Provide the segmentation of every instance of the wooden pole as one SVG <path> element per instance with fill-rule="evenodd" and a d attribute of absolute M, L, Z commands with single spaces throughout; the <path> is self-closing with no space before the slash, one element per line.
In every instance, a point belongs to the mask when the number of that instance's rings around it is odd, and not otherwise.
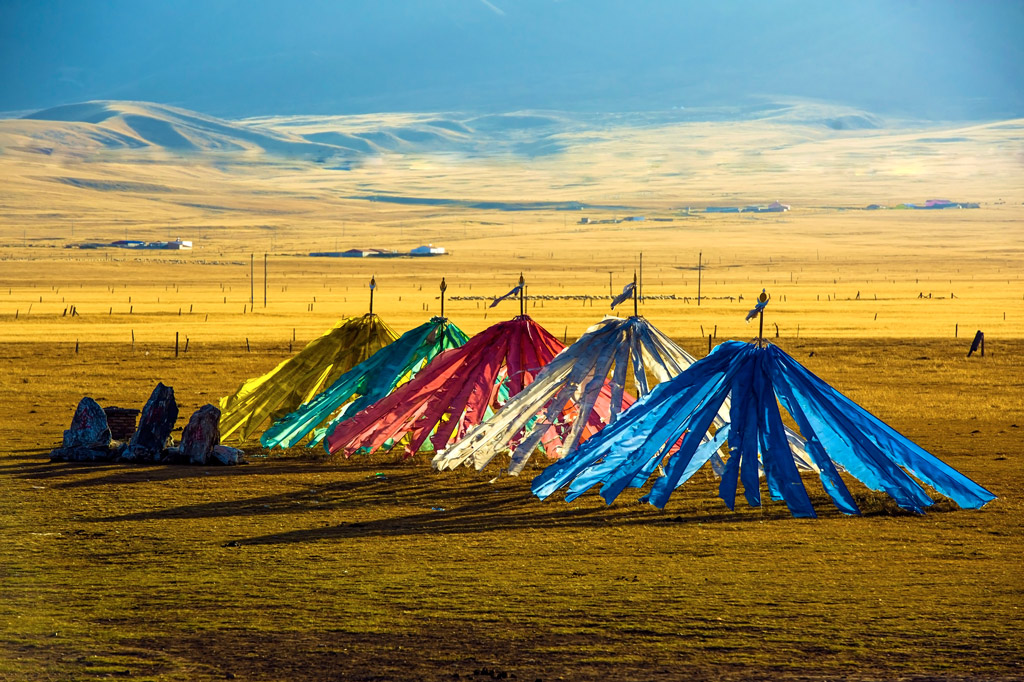
<path fill-rule="evenodd" d="M 762 347 L 765 345 L 763 333 L 763 325 L 764 307 L 762 307 L 759 313 L 759 325 L 758 346 Z M 758 302 L 765 303 L 768 301 L 769 297 L 763 290 L 758 298 Z"/>
<path fill-rule="evenodd" d="M 978 330 L 973 340 L 970 348 L 967 354 L 967 357 L 971 357 L 974 352 L 980 349 L 981 351 L 981 355 L 984 356 L 984 335 L 982 331 Z"/>
<path fill-rule="evenodd" d="M 519 288 L 520 310 L 520 315 L 521 317 L 525 315 L 525 280 L 522 272 L 519 279 Z"/>
<path fill-rule="evenodd" d="M 264 255 L 264 296 L 263 307 L 266 308 L 267 306 L 267 271 L 268 255 L 266 252 Z"/>
<path fill-rule="evenodd" d="M 373 301 L 375 286 L 375 277 L 372 275 L 369 286 L 370 290 L 369 313 L 371 316 L 373 313 Z"/>
<path fill-rule="evenodd" d="M 179 332 L 176 331 L 175 336 L 175 357 L 177 358 L 179 355 Z"/>
<path fill-rule="evenodd" d="M 254 302 L 254 253 L 251 253 L 250 270 L 250 283 L 251 287 L 250 304 L 250 311 L 253 306 Z"/>
<path fill-rule="evenodd" d="M 440 285 L 440 317 L 444 319 L 444 310 L 446 286 L 446 282 L 443 276 Z"/>
<path fill-rule="evenodd" d="M 634 317 L 638 317 L 638 283 L 637 274 L 638 273 L 634 272 L 634 276 L 633 285 L 634 283 L 633 291 Z"/>

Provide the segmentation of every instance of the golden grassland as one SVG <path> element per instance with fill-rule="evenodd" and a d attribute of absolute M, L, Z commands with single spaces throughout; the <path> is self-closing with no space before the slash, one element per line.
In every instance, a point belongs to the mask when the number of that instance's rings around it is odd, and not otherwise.
<path fill-rule="evenodd" d="M 782 347 L 898 429 L 1000 496 L 982 511 L 962 511 L 942 502 L 924 518 L 900 513 L 883 498 L 851 483 L 865 516 L 847 519 L 834 511 L 811 476 L 806 481 L 821 519 L 792 520 L 781 503 L 730 513 L 716 497 L 715 480 L 703 473 L 676 494 L 662 513 L 627 494 L 609 509 L 592 493 L 568 505 L 557 499 L 539 503 L 527 491 L 534 470 L 489 484 L 493 471 L 433 473 L 424 459 L 406 462 L 387 456 L 323 463 L 300 450 L 233 468 L 48 464 L 40 440 L 55 441 L 82 392 L 108 404 L 137 404 L 157 378 L 175 385 L 185 413 L 286 355 L 279 346 L 245 354 L 219 344 L 182 357 L 105 343 L 94 357 L 45 344 L 3 343 L 3 394 L 21 396 L 5 424 L 4 487 L 1 675 L 13 679 L 91 679 L 116 674 L 138 679 L 371 679 L 452 679 L 485 669 L 516 674 L 518 679 L 674 679 L 709 676 L 730 679 L 1021 679 L 1024 648 L 1020 637 L 1024 516 L 1020 454 L 1024 439 L 1022 342 L 1007 342 L 982 362 L 966 359 L 959 344 L 944 340 L 896 343 L 869 340 L 781 339 Z"/>
<path fill-rule="evenodd" d="M 381 157 L 343 172 L 254 154 L 184 157 L 161 152 L 44 154 L 7 148 L 0 156 L 0 348 L 3 415 L 0 532 L 0 677 L 6 679 L 344 679 L 448 679 L 516 674 L 518 679 L 980 679 L 1023 679 L 1021 451 L 1024 447 L 1024 242 L 1019 125 L 827 135 L 801 127 L 748 123 L 623 130 L 581 139 L 561 154 L 526 160 L 437 155 Z M 606 296 L 630 279 L 643 252 L 644 294 L 690 298 L 646 301 L 641 312 L 699 357 L 707 337 L 750 339 L 757 330 L 742 319 L 763 286 L 772 294 L 765 333 L 800 361 L 887 422 L 1000 496 L 984 510 L 967 513 L 941 501 L 926 517 L 907 516 L 855 484 L 865 516 L 840 517 L 809 478 L 820 520 L 792 521 L 781 504 L 730 513 L 718 499 L 710 473 L 685 486 L 663 512 L 625 500 L 606 509 L 598 497 L 538 502 L 528 492 L 529 475 L 489 482 L 493 472 L 432 473 L 426 462 L 382 456 L 342 462 L 324 461 L 300 448 L 275 458 L 249 447 L 252 464 L 232 469 L 49 464 L 44 453 L 58 442 L 82 394 L 108 404 L 140 406 L 158 380 L 175 387 L 183 417 L 271 367 L 343 316 L 366 312 L 369 276 L 376 275 L 375 311 L 400 332 L 438 312 L 437 284 L 444 275 L 452 298 L 504 294 L 524 272 L 534 319 L 570 341 L 607 312 L 607 300 L 536 298 Z M 623 209 L 514 211 L 372 202 L 348 197 L 387 193 L 405 196 L 518 202 L 579 200 Z M 373 246 L 404 249 L 430 242 L 447 247 L 453 255 L 426 259 L 312 259 L 307 252 Z M 454 299 L 446 313 L 470 333 L 518 312 L 516 304 Z M 69 243 L 127 238 L 194 240 L 192 253 L 64 249 Z M 764 203 L 777 198 L 795 207 L 786 214 L 686 215 L 686 206 Z M 862 211 L 861 206 L 938 198 L 982 202 L 979 210 Z M 964 356 L 976 329 L 986 332 L 986 358 Z M 645 222 L 581 225 L 577 220 L 647 215 Z M 697 253 L 703 253 L 702 304 L 697 304 Z M 264 307 L 263 253 L 269 253 Z"/>

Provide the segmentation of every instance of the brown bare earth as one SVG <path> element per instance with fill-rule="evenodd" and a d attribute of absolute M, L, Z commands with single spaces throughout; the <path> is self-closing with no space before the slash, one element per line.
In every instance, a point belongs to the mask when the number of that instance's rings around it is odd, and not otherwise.
<path fill-rule="evenodd" d="M 562 133 L 560 153 L 530 158 L 383 152 L 343 172 L 254 150 L 184 155 L 153 148 L 114 151 L 87 146 L 100 134 L 84 123 L 0 122 L 0 501 L 0 679 L 384 679 L 914 679 L 1024 679 L 1024 544 L 1024 314 L 1024 193 L 1020 123 L 838 132 L 773 122 L 687 124 Z M 643 314 L 699 357 L 707 352 L 707 336 L 750 340 L 757 330 L 742 319 L 763 286 L 773 295 L 764 321 L 768 338 L 899 431 L 999 495 L 986 509 L 964 512 L 943 499 L 923 518 L 901 512 L 885 498 L 851 482 L 864 516 L 838 515 L 812 477 L 805 480 L 821 518 L 793 521 L 781 504 L 730 512 L 717 497 L 713 474 L 701 472 L 659 512 L 627 494 L 609 508 L 593 493 L 572 503 L 532 498 L 528 484 L 538 469 L 491 481 L 498 471 L 434 473 L 424 459 L 402 461 L 391 455 L 331 462 L 301 447 L 277 456 L 248 443 L 249 465 L 231 468 L 50 464 L 47 458 L 84 394 L 106 405 L 141 406 L 158 380 L 175 387 L 183 426 L 190 412 L 271 368 L 344 316 L 366 312 L 369 276 L 376 275 L 375 310 L 400 333 L 438 312 L 437 284 L 447 277 L 446 313 L 469 333 L 519 312 L 513 302 L 486 307 L 525 273 L 533 318 L 570 342 L 607 312 L 607 296 L 630 280 L 643 252 Z M 578 201 L 615 208 L 573 211 L 385 203 L 351 197 L 383 194 L 499 202 Z M 307 252 L 373 246 L 407 249 L 431 241 L 453 254 L 431 259 L 313 259 Z M 64 249 L 67 244 L 126 238 L 195 240 L 192 253 Z M 863 206 L 931 198 L 980 202 L 979 209 L 864 211 Z M 685 207 L 768 202 L 777 198 L 794 206 L 785 214 L 704 214 Z M 270 129 L 360 129 L 381 123 L 371 119 L 253 121 Z M 965 357 L 978 329 L 986 333 L 986 357 Z M 644 223 L 579 224 L 639 214 Z M 697 255 L 702 252 L 701 305 L 697 306 Z"/>

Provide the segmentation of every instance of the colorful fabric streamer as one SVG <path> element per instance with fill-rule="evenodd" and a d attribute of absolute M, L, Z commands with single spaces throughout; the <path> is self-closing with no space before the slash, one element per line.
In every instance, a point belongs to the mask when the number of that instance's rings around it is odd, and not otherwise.
<path fill-rule="evenodd" d="M 342 375 L 328 388 L 293 412 L 274 423 L 261 437 L 263 447 L 291 447 L 313 432 L 309 445 L 314 446 L 321 441 L 326 432 L 347 415 L 353 415 L 390 393 L 400 384 L 408 380 L 441 352 L 462 346 L 469 338 L 464 332 L 445 318 L 434 316 L 431 320 L 409 331 Z M 352 397 L 359 395 L 358 399 L 348 402 Z M 326 422 L 326 428 L 317 428 Z"/>
<path fill-rule="evenodd" d="M 776 346 L 728 341 L 672 380 L 662 383 L 610 425 L 585 443 L 572 455 L 549 466 L 533 481 L 532 490 L 541 499 L 566 486 L 568 502 L 599 483 L 601 496 L 609 503 L 627 487 L 642 487 L 661 464 L 666 474 L 656 479 L 642 500 L 663 509 L 671 494 L 705 464 L 714 452 L 701 441 L 720 407 L 731 394 L 728 433 L 715 439 L 727 439 L 730 452 L 719 487 L 719 495 L 732 510 L 739 482 L 750 506 L 760 506 L 759 459 L 763 467 L 771 499 L 785 502 L 794 517 L 816 516 L 790 453 L 779 409 L 780 401 L 807 439 L 807 452 L 813 460 L 826 493 L 842 513 L 859 514 L 858 507 L 839 474 L 839 466 L 873 490 L 885 491 L 904 509 L 919 513 L 934 503 L 915 478 L 965 508 L 980 508 L 996 496 L 934 457 L 825 383 Z"/>
<path fill-rule="evenodd" d="M 635 283 L 630 281 L 623 289 L 621 293 L 612 300 L 610 308 L 613 309 L 618 305 L 622 303 L 631 297 L 632 297 L 635 287 Z"/>
<path fill-rule="evenodd" d="M 496 306 L 501 302 L 511 297 L 519 294 L 523 287 L 523 285 L 518 285 L 504 295 L 496 298 L 490 304 L 489 308 L 492 308 Z"/>
<path fill-rule="evenodd" d="M 764 301 L 759 301 L 755 306 L 755 307 L 748 312 L 744 320 L 749 323 L 749 321 L 757 317 L 765 308 L 769 300 Z"/>
<path fill-rule="evenodd" d="M 429 441 L 429 446 L 436 451 L 461 438 L 469 428 L 483 420 L 506 399 L 519 393 L 565 345 L 526 315 L 492 326 L 470 339 L 464 346 L 441 353 L 413 379 L 382 399 L 355 415 L 338 423 L 325 439 L 325 446 L 329 453 L 341 453 L 348 456 L 360 451 L 375 451 L 389 442 L 408 438 L 405 451 L 410 457 Z"/>
<path fill-rule="evenodd" d="M 245 381 L 235 394 L 220 399 L 219 404 L 221 411 L 220 427 L 222 440 L 244 441 L 249 439 L 266 421 L 279 419 L 313 397 L 326 385 L 332 384 L 338 377 L 398 338 L 397 334 L 374 314 L 343 320 L 322 336 L 312 341 L 296 355 L 281 363 L 266 375 Z"/>
<path fill-rule="evenodd" d="M 479 470 L 487 466 L 500 452 L 511 451 L 513 456 L 508 468 L 512 475 L 520 473 L 539 444 L 543 444 L 549 457 L 562 457 L 588 437 L 616 419 L 619 413 L 635 401 L 624 389 L 629 367 L 642 379 L 636 384 L 642 395 L 647 392 L 647 372 L 660 382 L 676 375 L 696 360 L 641 317 L 620 318 L 607 316 L 549 363 L 530 386 L 512 398 L 492 417 L 470 430 L 465 438 L 435 456 L 432 464 L 440 471 L 471 463 Z M 552 433 L 555 437 L 544 442 Z"/>

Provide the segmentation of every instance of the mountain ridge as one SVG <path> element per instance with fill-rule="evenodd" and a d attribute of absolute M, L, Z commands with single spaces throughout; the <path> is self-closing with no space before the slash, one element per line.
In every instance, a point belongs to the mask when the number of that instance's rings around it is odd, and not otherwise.
<path fill-rule="evenodd" d="M 72 152 L 156 149 L 179 154 L 228 152 L 235 153 L 257 153 L 322 162 L 345 161 L 387 153 L 455 153 L 471 155 L 541 156 L 560 152 L 583 139 L 579 136 L 617 129 L 694 122 L 754 121 L 802 125 L 830 131 L 859 131 L 883 128 L 887 121 L 869 112 L 824 103 L 793 101 L 766 101 L 759 105 L 620 114 L 576 114 L 569 112 L 526 110 L 497 113 L 465 112 L 440 112 L 322 116 L 270 116 L 227 120 L 163 103 L 114 100 L 94 100 L 34 111 L 15 119 L 0 119 L 0 135 L 20 137 L 20 144 L 50 145 Z M 0 137 L 0 147 L 16 146 Z"/>

